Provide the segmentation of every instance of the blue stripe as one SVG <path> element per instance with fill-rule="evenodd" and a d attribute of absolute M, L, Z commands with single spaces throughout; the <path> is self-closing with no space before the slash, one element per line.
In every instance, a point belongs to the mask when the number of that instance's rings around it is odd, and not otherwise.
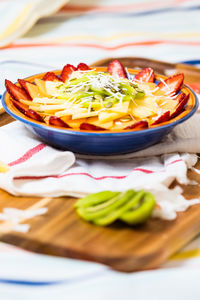
<path fill-rule="evenodd" d="M 88 280 L 103 276 L 107 273 L 107 269 L 103 270 L 97 271 L 96 272 L 85 275 L 78 276 L 74 278 L 64 280 L 46 281 L 40 280 L 42 281 L 34 280 L 24 280 L 16 279 L 0 278 L 0 284 L 12 285 L 29 286 L 35 287 L 44 286 L 56 285 L 65 284 L 77 284 L 81 282 L 88 281 Z"/>
<path fill-rule="evenodd" d="M 196 6 L 194 7 L 175 7 L 159 9 L 146 11 L 135 13 L 130 13 L 132 12 L 128 13 L 127 11 L 127 15 L 132 16 L 145 16 L 149 15 L 165 13 L 172 12 L 178 12 L 187 11 L 200 10 L 200 6 Z"/>
<path fill-rule="evenodd" d="M 112 18 L 115 17 L 123 16 L 128 17 L 137 17 L 150 15 L 159 14 L 163 13 L 174 12 L 191 11 L 200 10 L 200 5 L 196 5 L 198 6 L 186 7 L 171 7 L 156 9 L 149 10 L 136 12 L 129 11 L 125 12 L 114 12 L 116 11 L 110 12 L 96 12 L 82 13 L 81 16 L 78 12 L 79 18 L 80 18 L 85 16 L 91 18 L 95 18 L 98 16 L 96 15 L 103 17 L 112 16 Z M 52 17 L 48 17 L 40 20 L 37 22 L 41 24 L 46 23 L 53 22 L 57 22 L 63 19 L 66 19 L 66 16 L 54 16 Z M 71 14 L 70 12 L 69 15 Z"/>
<path fill-rule="evenodd" d="M 31 281 L 25 280 L 9 279 L 1 279 L 0 277 L 0 283 L 11 285 L 15 285 L 32 286 L 40 286 L 55 285 L 61 283 L 61 281 Z"/>
<path fill-rule="evenodd" d="M 200 60 L 188 60 L 186 61 L 181 62 L 183 63 L 193 65 L 199 65 L 200 64 Z"/>
<path fill-rule="evenodd" d="M 129 16 L 132 17 L 136 17 L 152 15 L 156 14 L 160 14 L 172 12 L 178 12 L 189 11 L 200 10 L 200 6 L 196 6 L 194 7 L 173 7 L 150 10 L 138 12 L 133 12 L 111 13 L 112 15 L 117 17 L 121 15 L 123 16 L 123 15 L 127 17 Z M 104 16 L 108 15 L 110 14 L 109 13 L 102 13 L 104 14 Z M 87 17 L 90 16 L 88 13 Z M 97 12 L 97 14 L 101 14 L 99 13 Z M 94 16 L 92 15 L 91 15 L 92 17 Z"/>

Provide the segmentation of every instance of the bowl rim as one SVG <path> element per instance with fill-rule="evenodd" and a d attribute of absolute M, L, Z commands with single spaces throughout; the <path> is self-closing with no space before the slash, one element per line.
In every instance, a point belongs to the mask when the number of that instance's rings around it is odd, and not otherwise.
<path fill-rule="evenodd" d="M 29 118 L 24 115 L 18 110 L 19 115 L 12 111 L 7 105 L 6 101 L 11 101 L 9 94 L 7 91 L 4 92 L 1 99 L 3 107 L 7 113 L 11 115 L 14 118 L 22 122 L 27 125 L 35 127 L 46 130 L 50 130 L 56 132 L 63 133 L 67 133 L 73 135 L 77 135 L 77 134 L 81 135 L 104 136 L 119 136 L 123 135 L 124 136 L 132 134 L 136 135 L 145 134 L 146 132 L 151 133 L 155 132 L 162 129 L 167 129 L 171 127 L 174 127 L 190 118 L 196 111 L 198 109 L 199 103 L 197 96 L 192 89 L 188 86 L 184 84 L 181 89 L 186 88 L 189 92 L 194 98 L 194 104 L 192 108 L 188 113 L 181 117 L 180 117 L 184 112 L 184 111 L 179 115 L 170 121 L 167 122 L 162 125 L 156 125 L 152 128 L 148 128 L 140 130 L 118 130 L 114 131 L 102 130 L 97 131 L 87 130 L 88 131 L 83 130 L 70 128 L 55 127 L 54 125 L 49 125 Z M 42 77 L 47 72 L 43 72 L 24 78 L 24 79 L 33 81 L 35 78 Z M 141 71 L 137 69 L 127 68 L 129 72 L 133 74 L 136 74 Z M 155 78 L 159 81 L 159 78 L 165 79 L 169 77 L 159 74 L 155 74 Z M 96 67 L 97 69 L 102 70 L 107 70 L 107 67 Z M 57 75 L 61 73 L 61 70 L 52 70 Z"/>

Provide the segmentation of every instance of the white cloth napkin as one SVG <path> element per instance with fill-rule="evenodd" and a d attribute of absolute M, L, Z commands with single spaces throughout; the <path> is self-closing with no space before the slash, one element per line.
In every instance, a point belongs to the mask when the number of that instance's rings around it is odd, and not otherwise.
<path fill-rule="evenodd" d="M 168 188 L 175 179 L 182 184 L 188 184 L 187 170 L 196 164 L 197 158 L 196 154 L 172 153 L 170 152 L 189 152 L 193 153 L 200 152 L 200 133 L 199 129 L 200 121 L 200 117 L 197 113 L 192 119 L 177 127 L 171 134 L 160 143 L 140 152 L 125 155 L 112 159 L 108 158 L 100 159 L 90 159 L 94 157 L 88 159 L 77 157 L 71 152 L 58 150 L 44 144 L 31 133 L 18 121 L 0 128 L 0 138 L 1 142 L 0 153 L 0 160 L 12 166 L 7 173 L 0 173 L 0 187 L 13 195 L 54 197 L 66 195 L 78 197 L 90 193 L 106 190 L 122 191 L 131 188 L 138 190 L 143 189 L 149 190 L 155 194 L 158 206 L 154 213 L 155 216 L 171 219 L 175 218 L 177 211 L 185 210 L 189 205 L 200 202 L 198 199 L 188 201 L 183 198 L 180 187 L 172 190 Z M 147 156 L 147 155 L 166 153 L 160 156 Z"/>

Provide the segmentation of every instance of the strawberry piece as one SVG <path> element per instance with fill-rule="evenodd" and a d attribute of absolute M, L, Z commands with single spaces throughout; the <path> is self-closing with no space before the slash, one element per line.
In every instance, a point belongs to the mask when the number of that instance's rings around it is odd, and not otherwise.
<path fill-rule="evenodd" d="M 184 75 L 185 74 L 181 73 L 168 78 L 163 82 L 159 82 L 159 85 L 158 83 L 157 87 L 166 94 L 171 96 L 177 93 L 180 89 L 183 83 L 184 79 Z"/>
<path fill-rule="evenodd" d="M 125 130 L 133 129 L 135 130 L 139 130 L 148 128 L 148 122 L 144 120 L 140 121 L 139 121 L 125 128 Z"/>
<path fill-rule="evenodd" d="M 79 63 L 77 67 L 77 70 L 80 71 L 84 71 L 91 70 L 91 69 L 87 64 L 83 63 Z"/>
<path fill-rule="evenodd" d="M 61 127 L 70 128 L 70 126 L 61 119 L 59 117 L 55 116 L 50 116 L 49 120 L 49 124 L 52 125 Z"/>
<path fill-rule="evenodd" d="M 36 112 L 34 110 L 30 109 L 28 109 L 25 113 L 26 116 L 30 117 L 30 118 L 40 122 L 44 122 L 43 118 Z"/>
<path fill-rule="evenodd" d="M 77 68 L 70 64 L 66 64 L 68 65 L 65 65 L 63 69 L 62 68 L 61 77 L 62 81 L 64 82 L 69 79 L 70 75 L 75 71 L 77 70 Z"/>
<path fill-rule="evenodd" d="M 12 102 L 17 109 L 24 114 L 25 114 L 25 113 L 28 108 L 28 106 L 24 104 L 23 104 L 17 100 L 17 101 L 12 99 Z"/>
<path fill-rule="evenodd" d="M 175 101 L 179 102 L 178 103 L 182 101 L 186 96 L 186 94 L 182 92 L 180 93 L 176 96 Z"/>
<path fill-rule="evenodd" d="M 28 108 L 28 106 L 15 100 L 12 100 L 12 102 L 17 109 L 25 115 L 31 118 L 32 119 L 42 122 L 44 122 L 42 117 L 36 112 L 33 110 Z"/>
<path fill-rule="evenodd" d="M 47 72 L 42 79 L 46 81 L 59 81 L 61 80 L 57 77 L 59 76 L 54 75 L 56 74 L 52 72 Z"/>
<path fill-rule="evenodd" d="M 6 79 L 5 82 L 5 86 L 8 92 L 11 96 L 14 99 L 18 101 L 21 100 L 30 100 L 30 98 L 28 94 L 27 95 L 26 91 L 12 83 L 12 82 Z"/>
<path fill-rule="evenodd" d="M 82 130 L 86 130 L 95 131 L 105 130 L 105 129 L 98 126 L 93 125 L 88 123 L 83 123 L 80 125 L 80 129 Z"/>
<path fill-rule="evenodd" d="M 32 82 L 27 81 L 22 79 L 18 79 L 18 81 L 22 87 L 27 93 L 30 97 L 30 99 L 35 99 L 33 98 L 42 97 L 46 95 L 44 94 L 43 94 L 37 85 L 32 83 Z M 43 83 L 45 84 L 44 80 Z M 44 93 L 46 92 L 45 90 Z"/>
<path fill-rule="evenodd" d="M 18 79 L 18 81 L 20 85 L 26 92 L 29 96 L 29 99 L 33 100 L 32 99 L 32 98 L 30 94 L 29 90 L 27 86 L 27 83 L 31 84 L 29 85 L 33 85 L 36 86 L 34 84 L 28 81 L 22 79 Z"/>
<path fill-rule="evenodd" d="M 154 72 L 152 68 L 146 68 L 142 70 L 137 74 L 136 74 L 133 80 L 133 81 L 146 82 L 154 82 L 154 76 L 155 78 Z"/>
<path fill-rule="evenodd" d="M 155 120 L 151 125 L 156 125 L 161 123 L 166 122 L 170 119 L 170 111 L 168 111 L 164 113 L 159 117 L 157 117 L 159 118 Z"/>
<path fill-rule="evenodd" d="M 118 77 L 127 78 L 127 76 L 125 70 L 123 66 L 118 60 L 115 60 L 111 62 L 110 63 L 108 66 L 108 70 L 109 74 L 115 77 Z"/>
<path fill-rule="evenodd" d="M 183 98 L 182 96 L 182 99 L 179 95 L 180 99 L 180 100 L 176 107 L 175 111 L 174 111 L 170 117 L 170 119 L 174 118 L 180 114 L 185 110 L 185 106 L 186 106 L 190 96 L 190 94 L 185 95 L 183 92 L 183 94 L 186 96 Z"/>
<path fill-rule="evenodd" d="M 27 94 L 30 92 L 28 92 L 26 84 L 28 81 L 27 81 L 23 79 L 18 79 L 18 81 L 20 85 L 27 93 Z M 28 82 L 31 84 L 33 83 Z"/>

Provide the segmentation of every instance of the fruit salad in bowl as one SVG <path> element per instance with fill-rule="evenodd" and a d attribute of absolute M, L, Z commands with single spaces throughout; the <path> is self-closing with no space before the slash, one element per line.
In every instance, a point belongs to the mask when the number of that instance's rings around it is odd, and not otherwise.
<path fill-rule="evenodd" d="M 65 65 L 61 71 L 56 71 L 35 75 L 26 79 L 19 79 L 17 85 L 8 80 L 5 81 L 6 91 L 3 98 L 3 105 L 6 111 L 15 118 L 21 121 L 33 132 L 49 144 L 59 148 L 71 150 L 78 153 L 100 155 L 109 155 L 127 153 L 145 148 L 157 142 L 177 125 L 190 117 L 196 110 L 198 106 L 198 101 L 194 93 L 183 84 L 184 74 L 177 74 L 169 78 L 159 75 L 155 75 L 151 68 L 146 68 L 141 71 L 130 69 L 125 69 L 119 61 L 115 60 L 109 64 L 108 68 L 100 67 L 92 68 L 82 62 L 76 67 L 70 64 Z"/>

